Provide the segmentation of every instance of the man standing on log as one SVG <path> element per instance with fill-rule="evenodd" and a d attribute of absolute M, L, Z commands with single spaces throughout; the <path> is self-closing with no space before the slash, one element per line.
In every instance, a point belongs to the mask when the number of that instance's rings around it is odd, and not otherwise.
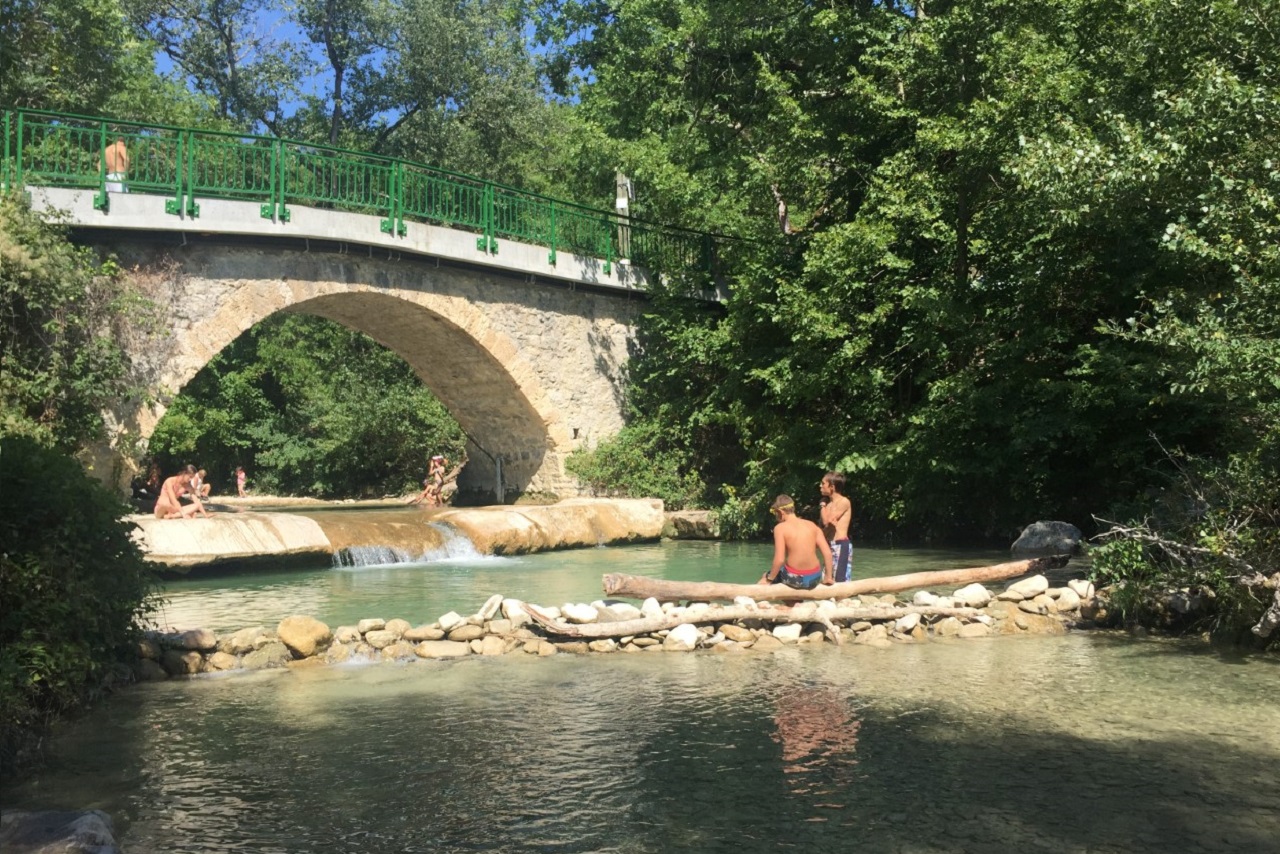
<path fill-rule="evenodd" d="M 851 519 L 851 502 L 844 495 L 845 477 L 837 472 L 827 472 L 821 481 L 820 488 L 823 498 L 821 506 L 820 517 L 824 533 L 829 540 L 834 564 L 834 582 L 839 583 L 851 580 L 851 542 L 848 536 Z"/>
<path fill-rule="evenodd" d="M 820 583 L 831 584 L 833 576 L 831 551 L 823 532 L 814 523 L 796 516 L 794 503 L 791 497 L 784 494 L 777 497 L 771 508 L 779 520 L 774 530 L 775 552 L 770 570 L 761 577 L 759 584 L 782 583 L 794 589 L 813 590 Z"/>

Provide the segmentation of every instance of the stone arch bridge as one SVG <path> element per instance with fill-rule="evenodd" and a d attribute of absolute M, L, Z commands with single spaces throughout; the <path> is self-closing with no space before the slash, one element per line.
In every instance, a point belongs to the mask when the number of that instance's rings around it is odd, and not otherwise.
<path fill-rule="evenodd" d="M 161 332 L 124 341 L 149 399 L 123 402 L 112 414 L 112 447 L 99 449 L 92 465 L 100 478 L 122 482 L 130 473 L 124 448 L 146 440 L 174 397 L 210 359 L 250 327 L 277 312 L 308 312 L 362 331 L 401 356 L 457 419 L 469 437 L 468 462 L 458 481 L 466 500 L 505 502 L 528 492 L 570 497 L 580 490 L 563 465 L 569 452 L 614 434 L 623 424 L 626 372 L 647 279 L 639 262 L 665 251 L 667 271 L 708 259 L 709 236 L 640 223 L 410 163 L 276 140 L 21 111 L 4 112 L 5 157 L 0 162 L 0 186 L 25 188 L 36 210 L 53 212 L 72 227 L 76 239 L 108 248 L 128 267 L 162 312 Z M 128 153 L 128 171 L 108 172 L 108 148 L 119 143 Z"/>
<path fill-rule="evenodd" d="M 402 357 L 458 421 L 468 436 L 468 459 L 458 486 L 471 501 L 502 502 L 527 492 L 574 495 L 578 485 L 563 469 L 568 452 L 616 433 L 622 424 L 626 363 L 632 347 L 638 301 L 626 295 L 540 284 L 432 262 L 373 257 L 354 251 L 344 254 L 266 245 L 229 245 L 193 241 L 177 246 L 116 239 L 109 244 L 162 309 L 165 322 L 160 336 L 141 336 L 127 345 L 146 385 L 156 391 L 149 401 L 129 401 L 114 414 L 121 435 L 147 439 L 175 394 L 216 354 L 255 324 L 278 312 L 300 312 L 328 318 L 367 334 Z"/>

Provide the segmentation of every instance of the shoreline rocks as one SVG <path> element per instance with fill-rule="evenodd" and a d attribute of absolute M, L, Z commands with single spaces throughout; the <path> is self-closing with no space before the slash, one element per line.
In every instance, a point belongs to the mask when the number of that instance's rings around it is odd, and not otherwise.
<path fill-rule="evenodd" d="M 536 655 L 711 651 L 724 652 L 764 652 L 791 647 L 852 643 L 880 647 L 942 639 L 970 639 L 994 635 L 1057 634 L 1090 619 L 1099 610 L 1088 582 L 1052 589 L 1043 576 L 1033 576 L 995 593 L 976 583 L 944 597 L 920 590 L 907 602 L 890 594 L 785 605 L 742 597 L 729 606 L 703 602 L 680 604 L 646 600 L 639 608 L 627 602 L 601 601 L 546 607 L 494 595 L 469 617 L 450 611 L 433 622 L 415 625 L 404 619 L 371 618 L 332 628 L 311 616 L 293 614 L 274 627 L 248 627 L 219 637 L 206 629 L 149 631 L 138 645 L 135 675 L 141 681 L 219 672 L 328 664 L 523 654 Z"/>

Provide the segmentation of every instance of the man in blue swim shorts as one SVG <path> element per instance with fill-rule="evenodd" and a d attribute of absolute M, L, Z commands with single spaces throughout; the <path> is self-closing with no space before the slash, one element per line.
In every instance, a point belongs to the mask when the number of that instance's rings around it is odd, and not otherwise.
<path fill-rule="evenodd" d="M 831 584 L 833 575 L 832 556 L 829 545 L 821 529 L 810 521 L 797 517 L 793 500 L 788 495 L 778 495 L 771 509 L 779 521 L 774 530 L 775 551 L 770 570 L 761 577 L 759 584 L 781 583 L 798 590 L 812 590 L 820 583 Z"/>
<path fill-rule="evenodd" d="M 830 543 L 834 567 L 834 581 L 837 583 L 851 581 L 851 542 L 849 538 L 849 530 L 851 519 L 851 503 L 844 494 L 845 476 L 837 472 L 828 472 L 821 481 L 820 488 L 823 498 L 820 515 L 823 530 Z"/>

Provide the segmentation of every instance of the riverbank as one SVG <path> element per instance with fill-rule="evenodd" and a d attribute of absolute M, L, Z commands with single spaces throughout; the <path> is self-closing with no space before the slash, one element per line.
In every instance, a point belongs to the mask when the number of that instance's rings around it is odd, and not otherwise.
<path fill-rule="evenodd" d="M 469 617 L 452 611 L 429 623 L 415 625 L 404 618 L 372 617 L 334 628 L 308 615 L 289 616 L 272 628 L 258 625 L 219 635 L 207 629 L 151 631 L 138 647 L 137 678 L 149 680 L 216 672 L 367 662 L 529 654 L 543 657 L 563 654 L 715 651 L 719 653 L 768 652 L 790 646 L 855 643 L 879 647 L 926 642 L 932 639 L 972 639 L 996 635 L 1060 634 L 1077 625 L 1091 624 L 1100 611 L 1091 582 L 1074 579 L 1062 587 L 1051 587 L 1044 575 L 1033 575 L 996 592 L 974 583 L 946 595 L 921 590 L 903 600 L 892 594 L 786 605 L 740 597 L 732 605 L 660 603 L 652 598 L 639 605 L 605 600 L 556 606 L 536 605 L 495 594 Z"/>

